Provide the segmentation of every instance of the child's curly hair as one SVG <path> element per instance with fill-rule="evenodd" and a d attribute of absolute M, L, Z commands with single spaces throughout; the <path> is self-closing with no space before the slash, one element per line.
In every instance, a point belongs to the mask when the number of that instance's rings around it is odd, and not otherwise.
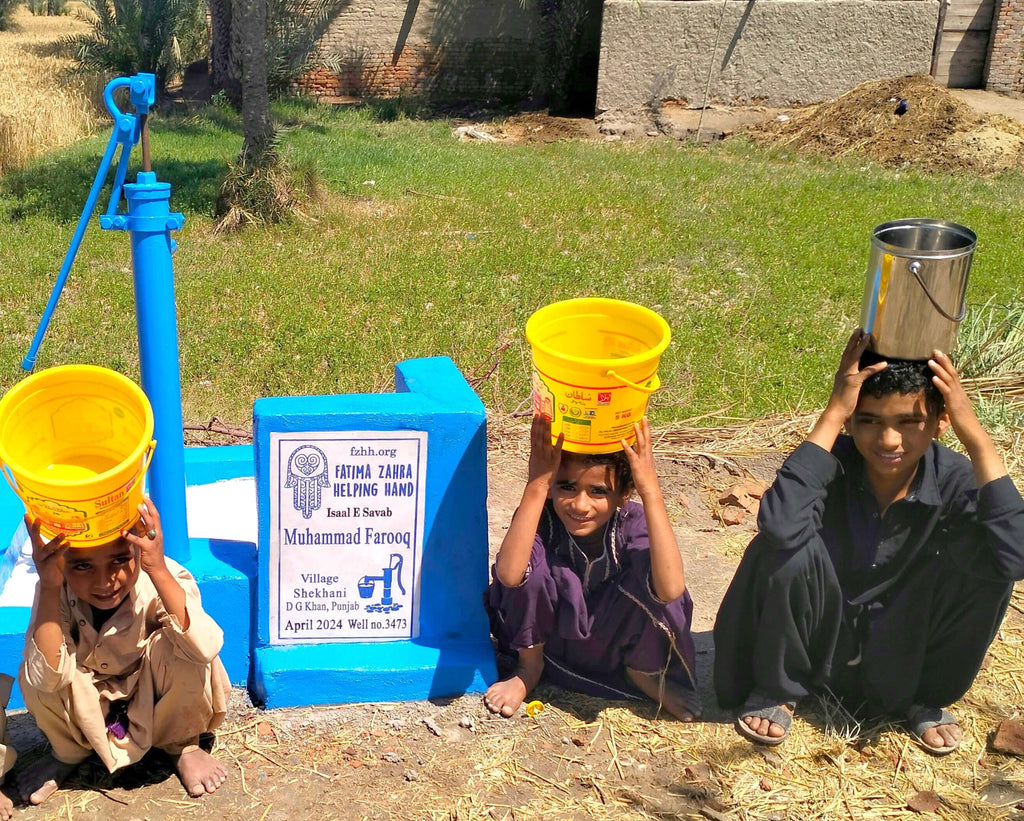
<path fill-rule="evenodd" d="M 905 395 L 923 392 L 927 411 L 937 416 L 944 411 L 944 399 L 942 394 L 932 381 L 933 372 L 925 360 L 909 360 L 884 357 L 874 352 L 865 351 L 860 360 L 859 367 L 864 368 L 882 361 L 889 363 L 886 368 L 868 378 L 861 387 L 861 392 L 877 398 L 895 394 Z"/>

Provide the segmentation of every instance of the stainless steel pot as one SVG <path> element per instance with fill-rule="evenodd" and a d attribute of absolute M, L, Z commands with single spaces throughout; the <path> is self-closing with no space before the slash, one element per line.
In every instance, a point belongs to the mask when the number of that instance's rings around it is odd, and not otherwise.
<path fill-rule="evenodd" d="M 948 353 L 955 345 L 958 328 L 966 313 L 965 295 L 968 276 L 977 239 L 973 231 L 956 223 L 927 219 L 901 219 L 878 225 L 873 232 L 861 318 L 861 328 L 873 335 L 872 348 L 885 357 L 918 360 L 927 359 L 936 348 Z"/>

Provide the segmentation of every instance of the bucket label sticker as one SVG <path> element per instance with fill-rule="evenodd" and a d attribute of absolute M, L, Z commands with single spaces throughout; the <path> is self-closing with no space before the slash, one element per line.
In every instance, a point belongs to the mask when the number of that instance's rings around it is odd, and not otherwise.
<path fill-rule="evenodd" d="M 89 529 L 86 511 L 68 506 L 54 500 L 37 496 L 26 496 L 26 503 L 35 517 L 41 520 L 43 534 L 52 537 L 61 534 L 68 536 L 74 536 L 86 533 Z"/>
<path fill-rule="evenodd" d="M 419 590 L 423 534 L 427 433 L 418 431 L 370 432 L 271 432 L 269 596 L 270 644 L 289 644 L 410 639 L 418 636 Z"/>
<path fill-rule="evenodd" d="M 568 416 L 563 419 L 563 430 L 566 440 L 585 443 L 591 441 L 591 422 L 588 420 L 576 419 Z"/>
<path fill-rule="evenodd" d="M 532 379 L 532 399 L 533 411 L 535 415 L 541 415 L 548 419 L 552 419 L 554 412 L 554 395 L 535 370 Z"/>

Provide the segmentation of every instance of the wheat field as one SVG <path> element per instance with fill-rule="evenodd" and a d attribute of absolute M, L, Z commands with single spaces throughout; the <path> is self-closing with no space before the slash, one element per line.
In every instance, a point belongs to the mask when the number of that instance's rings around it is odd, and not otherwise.
<path fill-rule="evenodd" d="M 60 54 L 58 44 L 63 37 L 84 30 L 86 26 L 75 12 L 76 3 L 71 3 L 72 14 L 57 17 L 33 16 L 23 5 L 14 12 L 11 29 L 0 33 L 0 175 L 23 166 L 33 157 L 68 144 L 89 134 L 100 120 L 103 80 L 71 75 L 72 60 Z"/>

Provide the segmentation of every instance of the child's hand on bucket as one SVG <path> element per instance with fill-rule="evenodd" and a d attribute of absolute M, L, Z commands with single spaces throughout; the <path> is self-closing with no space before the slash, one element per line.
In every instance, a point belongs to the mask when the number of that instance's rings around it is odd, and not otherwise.
<path fill-rule="evenodd" d="M 542 415 L 535 415 L 532 420 L 531 433 L 531 448 L 529 462 L 528 483 L 543 482 L 549 490 L 553 484 L 560 465 L 564 435 L 560 433 L 555 443 L 551 444 L 551 420 Z"/>
<path fill-rule="evenodd" d="M 625 439 L 621 440 L 624 452 L 629 462 L 635 488 L 642 499 L 646 498 L 645 494 L 659 491 L 660 487 L 656 471 L 651 433 L 648 421 L 645 415 L 639 424 L 634 423 L 634 429 L 636 437 L 635 447 L 631 447 Z"/>
<path fill-rule="evenodd" d="M 167 572 L 164 550 L 164 539 L 159 514 L 151 498 L 146 496 L 143 503 L 138 506 L 140 517 L 133 531 L 125 531 L 123 535 L 125 539 L 139 551 L 141 569 L 151 577 L 155 574 Z"/>
<path fill-rule="evenodd" d="M 58 589 L 62 586 L 64 579 L 64 556 L 68 548 L 67 542 L 64 534 L 60 534 L 50 541 L 44 543 L 41 533 L 41 520 L 37 519 L 33 520 L 30 514 L 25 514 L 25 523 L 29 533 L 33 548 L 33 560 L 39 579 L 40 588 L 50 590 Z"/>

